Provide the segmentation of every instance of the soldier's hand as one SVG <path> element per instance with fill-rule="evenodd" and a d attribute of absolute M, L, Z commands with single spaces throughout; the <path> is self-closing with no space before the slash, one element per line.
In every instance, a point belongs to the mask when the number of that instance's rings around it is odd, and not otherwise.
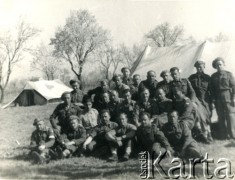
<path fill-rule="evenodd" d="M 86 150 L 87 146 L 86 144 L 83 144 L 83 149 Z"/>
<path fill-rule="evenodd" d="M 122 137 L 116 137 L 117 142 L 118 141 L 121 141 L 122 139 Z"/>
<path fill-rule="evenodd" d="M 121 147 L 122 145 L 122 141 L 117 141 L 118 146 Z"/>
<path fill-rule="evenodd" d="M 45 145 L 41 145 L 37 148 L 41 151 L 43 151 L 45 149 Z"/>

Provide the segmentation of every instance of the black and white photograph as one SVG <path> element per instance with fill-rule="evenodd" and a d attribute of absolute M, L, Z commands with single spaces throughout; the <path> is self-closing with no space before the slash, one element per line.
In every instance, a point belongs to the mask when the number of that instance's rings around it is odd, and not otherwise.
<path fill-rule="evenodd" d="M 0 0 L 0 179 L 160 179 L 233 179 L 235 174 L 235 1 L 229 0 L 78 0 Z"/>

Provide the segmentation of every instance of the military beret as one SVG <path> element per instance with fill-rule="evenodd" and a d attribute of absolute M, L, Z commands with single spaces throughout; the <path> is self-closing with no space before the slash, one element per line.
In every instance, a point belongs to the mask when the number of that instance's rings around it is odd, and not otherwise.
<path fill-rule="evenodd" d="M 169 71 L 167 70 L 163 70 L 160 74 L 160 75 L 162 78 L 164 74 L 169 73 Z"/>
<path fill-rule="evenodd" d="M 69 84 L 70 82 L 70 86 L 71 85 L 77 82 L 79 85 L 80 83 L 80 81 L 78 80 L 70 80 Z"/>
<path fill-rule="evenodd" d="M 199 60 L 195 62 L 194 67 L 196 67 L 200 65 L 204 65 L 205 67 L 205 63 L 206 62 L 202 61 Z"/>
<path fill-rule="evenodd" d="M 217 57 L 214 61 L 213 59 L 212 66 L 212 67 L 216 69 L 216 66 L 219 61 L 223 61 L 221 62 L 225 63 L 223 58 L 221 57 Z"/>
<path fill-rule="evenodd" d="M 124 71 L 124 70 L 129 69 L 127 70 L 131 71 L 130 68 L 126 67 L 123 67 L 121 70 L 122 74 Z"/>
<path fill-rule="evenodd" d="M 40 122 L 45 120 L 36 118 L 35 120 L 34 118 L 34 121 L 33 125 L 35 126 Z"/>

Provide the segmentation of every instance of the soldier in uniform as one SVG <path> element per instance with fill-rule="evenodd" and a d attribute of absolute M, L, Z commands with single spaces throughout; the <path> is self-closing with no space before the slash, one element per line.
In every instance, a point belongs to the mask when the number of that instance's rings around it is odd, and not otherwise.
<path fill-rule="evenodd" d="M 49 148 L 50 148 L 54 145 L 55 139 L 54 133 L 52 129 L 46 126 L 45 125 L 44 121 L 41 119 L 35 119 L 33 125 L 36 126 L 36 130 L 32 133 L 31 138 L 30 148 L 31 150 L 30 155 L 34 160 L 35 163 L 43 164 L 44 163 L 49 160 L 50 160 L 49 152 Z"/>
<path fill-rule="evenodd" d="M 149 90 L 150 94 L 150 98 L 153 99 L 154 99 L 157 87 L 158 81 L 156 79 L 156 73 L 152 70 L 151 70 L 147 72 L 147 79 L 143 81 L 142 80 L 139 86 L 139 93 L 140 95 L 142 91 L 147 88 Z"/>
<path fill-rule="evenodd" d="M 123 91 L 127 89 L 130 89 L 129 86 L 125 85 L 127 84 L 122 83 L 122 76 L 120 75 L 115 75 L 112 80 L 115 82 L 115 86 L 113 90 L 116 90 L 118 93 L 120 98 L 123 98 Z"/>
<path fill-rule="evenodd" d="M 132 100 L 136 101 L 137 102 L 139 98 L 139 92 L 138 94 L 139 85 L 141 81 L 140 75 L 139 74 L 135 74 L 134 76 L 133 74 L 133 82 L 130 86 L 131 96 L 132 94 Z"/>
<path fill-rule="evenodd" d="M 116 130 L 112 130 L 110 131 L 106 134 L 106 138 L 109 142 L 112 155 L 108 160 L 111 161 L 117 161 L 118 159 L 117 151 L 118 149 L 121 157 L 122 155 L 122 160 L 125 161 L 129 160 L 129 157 L 131 153 L 132 149 L 132 141 L 135 135 L 137 129 L 136 126 L 133 125 L 128 123 L 127 115 L 125 113 L 121 113 L 119 116 L 119 126 Z"/>
<path fill-rule="evenodd" d="M 160 76 L 164 79 L 158 83 L 157 88 L 157 89 L 161 89 L 160 88 L 164 90 L 165 93 L 167 98 L 169 99 L 171 98 L 170 85 L 171 80 L 170 73 L 168 70 L 163 70 L 160 74 Z"/>
<path fill-rule="evenodd" d="M 202 156 L 200 152 L 200 150 L 196 141 L 192 138 L 191 131 L 185 122 L 180 120 L 178 117 L 178 115 L 177 111 L 172 111 L 169 115 L 169 122 L 163 126 L 163 131 L 169 142 L 171 146 L 175 152 L 174 156 L 179 156 L 180 158 L 188 160 L 190 158 L 201 158 Z"/>
<path fill-rule="evenodd" d="M 200 115 L 200 120 L 205 123 L 202 123 L 199 125 L 204 127 L 203 128 L 206 134 L 208 141 L 212 141 L 213 139 L 211 135 L 210 124 L 211 124 L 211 120 L 210 120 L 212 113 L 212 109 L 211 90 L 211 80 L 210 76 L 204 73 L 205 66 L 205 62 L 201 61 L 195 61 L 197 62 L 193 65 L 196 67 L 197 71 L 197 73 L 196 74 L 192 74 L 189 78 L 189 80 L 196 94 L 196 96 L 199 101 L 199 102 L 196 101 L 197 106 L 199 113 L 198 111 L 198 115 Z M 203 107 L 200 106 L 202 105 Z"/>
<path fill-rule="evenodd" d="M 141 126 L 138 127 L 137 130 L 136 134 L 137 138 L 137 142 L 140 147 L 140 151 L 147 151 L 152 154 L 153 152 L 158 156 L 160 151 L 163 152 L 165 152 L 166 151 L 168 156 L 171 157 L 172 149 L 167 139 L 163 133 L 163 132 L 159 130 L 156 126 L 157 125 L 151 124 L 150 117 L 150 116 L 148 113 L 144 112 L 141 116 Z"/>
<path fill-rule="evenodd" d="M 179 69 L 178 67 L 174 67 L 170 69 L 171 75 L 173 79 L 174 80 L 170 82 L 170 91 L 172 92 L 176 89 L 180 89 L 183 93 L 186 96 L 191 99 L 192 102 L 195 102 L 195 98 L 196 98 L 195 92 L 192 87 L 190 82 L 186 79 L 185 78 L 181 78 L 180 75 Z M 172 93 L 171 98 L 173 98 L 173 94 Z"/>
<path fill-rule="evenodd" d="M 109 145 L 105 137 L 106 133 L 107 133 L 112 130 L 116 129 L 118 126 L 118 124 L 114 122 L 110 121 L 111 116 L 108 110 L 103 110 L 101 113 L 101 120 L 99 125 L 93 128 L 92 132 L 88 138 L 87 139 L 83 146 L 89 153 L 93 152 L 97 150 L 97 151 L 101 148 Z M 106 153 L 105 151 L 104 153 Z"/>
<path fill-rule="evenodd" d="M 83 146 L 82 146 L 86 139 L 86 131 L 84 127 L 83 128 L 82 123 L 77 116 L 73 115 L 69 117 L 70 125 L 70 130 L 63 134 L 62 133 L 59 144 L 60 147 L 57 149 L 60 158 L 65 158 L 70 157 L 73 155 L 81 155 L 83 151 Z"/>
<path fill-rule="evenodd" d="M 80 81 L 70 80 L 70 84 L 73 89 L 73 91 L 71 93 L 71 101 L 72 103 L 76 103 L 76 105 L 83 106 L 82 102 L 83 100 L 84 95 L 83 91 L 80 90 Z"/>
<path fill-rule="evenodd" d="M 78 106 L 73 103 L 71 103 L 71 93 L 69 92 L 64 92 L 61 97 L 61 98 L 64 102 L 60 104 L 56 107 L 54 111 L 50 117 L 50 122 L 54 131 L 56 138 L 59 138 L 61 133 L 66 133 L 69 128 L 69 118 L 71 115 L 75 115 L 79 116 L 82 112 L 82 109 L 78 108 L 80 107 Z"/>
<path fill-rule="evenodd" d="M 101 81 L 100 82 L 100 86 L 93 89 L 89 90 L 87 94 L 89 97 L 93 97 L 94 95 L 93 102 L 93 106 L 95 109 L 99 109 L 99 108 L 102 104 L 102 94 L 106 92 L 109 92 L 109 87 L 108 82 L 107 80 L 103 80 Z"/>
<path fill-rule="evenodd" d="M 102 102 L 101 100 L 99 107 L 98 105 L 97 109 L 100 114 L 102 111 L 102 110 L 107 109 L 109 109 L 110 97 L 110 93 L 108 92 L 104 92 L 102 95 Z"/>
<path fill-rule="evenodd" d="M 213 68 L 218 69 L 216 70 L 218 71 L 211 75 L 212 89 L 211 87 L 212 98 L 214 102 L 218 116 L 219 130 L 220 138 L 223 139 L 230 138 L 234 139 L 235 137 L 235 82 L 234 77 L 232 73 L 224 69 L 224 59 L 220 57 L 219 57 L 214 60 L 212 64 Z"/>
<path fill-rule="evenodd" d="M 125 112 L 123 113 L 127 114 L 128 120 L 129 120 L 128 124 L 129 123 L 136 125 L 133 121 L 134 117 L 134 108 L 136 104 L 136 102 L 131 99 L 131 95 L 130 90 L 125 90 L 124 93 L 124 98 L 122 102 L 118 105 L 118 114 L 122 113 L 120 112 Z"/>
<path fill-rule="evenodd" d="M 130 75 L 130 68 L 126 67 L 123 67 L 121 70 L 121 71 L 123 75 L 122 79 L 122 83 L 123 83 L 129 86 L 130 87 L 133 83 L 132 77 Z"/>

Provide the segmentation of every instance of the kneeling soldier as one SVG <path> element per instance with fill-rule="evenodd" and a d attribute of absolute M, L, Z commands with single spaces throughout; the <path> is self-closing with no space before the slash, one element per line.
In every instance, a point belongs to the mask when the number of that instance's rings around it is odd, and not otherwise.
<path fill-rule="evenodd" d="M 44 163 L 48 160 L 50 159 L 49 154 L 49 148 L 53 146 L 55 141 L 55 137 L 52 129 L 46 126 L 45 125 L 44 121 L 41 119 L 35 119 L 33 125 L 36 126 L 36 130 L 32 133 L 30 147 L 31 151 L 30 156 L 31 154 L 33 158 L 35 163 L 43 164 Z"/>
<path fill-rule="evenodd" d="M 117 130 L 113 130 L 107 133 L 106 136 L 106 137 L 109 142 L 110 147 L 112 155 L 109 159 L 109 161 L 118 161 L 117 150 L 121 151 L 122 154 L 124 154 L 123 159 L 123 161 L 125 161 L 129 160 L 129 158 L 132 148 L 132 140 L 134 137 L 137 129 L 134 125 L 127 123 L 128 119 L 127 120 L 127 116 L 125 113 L 121 113 L 119 116 L 119 124 L 120 124 Z"/>
<path fill-rule="evenodd" d="M 142 151 L 147 151 L 150 153 L 154 153 L 158 156 L 160 151 L 163 152 L 167 151 L 167 154 L 170 158 L 171 156 L 172 149 L 167 139 L 164 135 L 163 132 L 158 129 L 156 125 L 152 124 L 151 125 L 150 116 L 148 113 L 144 112 L 140 117 L 141 122 L 141 126 L 138 127 L 137 132 L 137 143 L 139 144 L 141 152 Z"/>
<path fill-rule="evenodd" d="M 80 155 L 82 154 L 82 150 L 83 144 L 86 139 L 86 131 L 82 124 L 77 116 L 73 115 L 69 117 L 70 123 L 70 130 L 65 134 L 63 134 L 61 135 L 59 153 L 60 158 L 64 158 L 69 157 L 73 155 Z"/>

